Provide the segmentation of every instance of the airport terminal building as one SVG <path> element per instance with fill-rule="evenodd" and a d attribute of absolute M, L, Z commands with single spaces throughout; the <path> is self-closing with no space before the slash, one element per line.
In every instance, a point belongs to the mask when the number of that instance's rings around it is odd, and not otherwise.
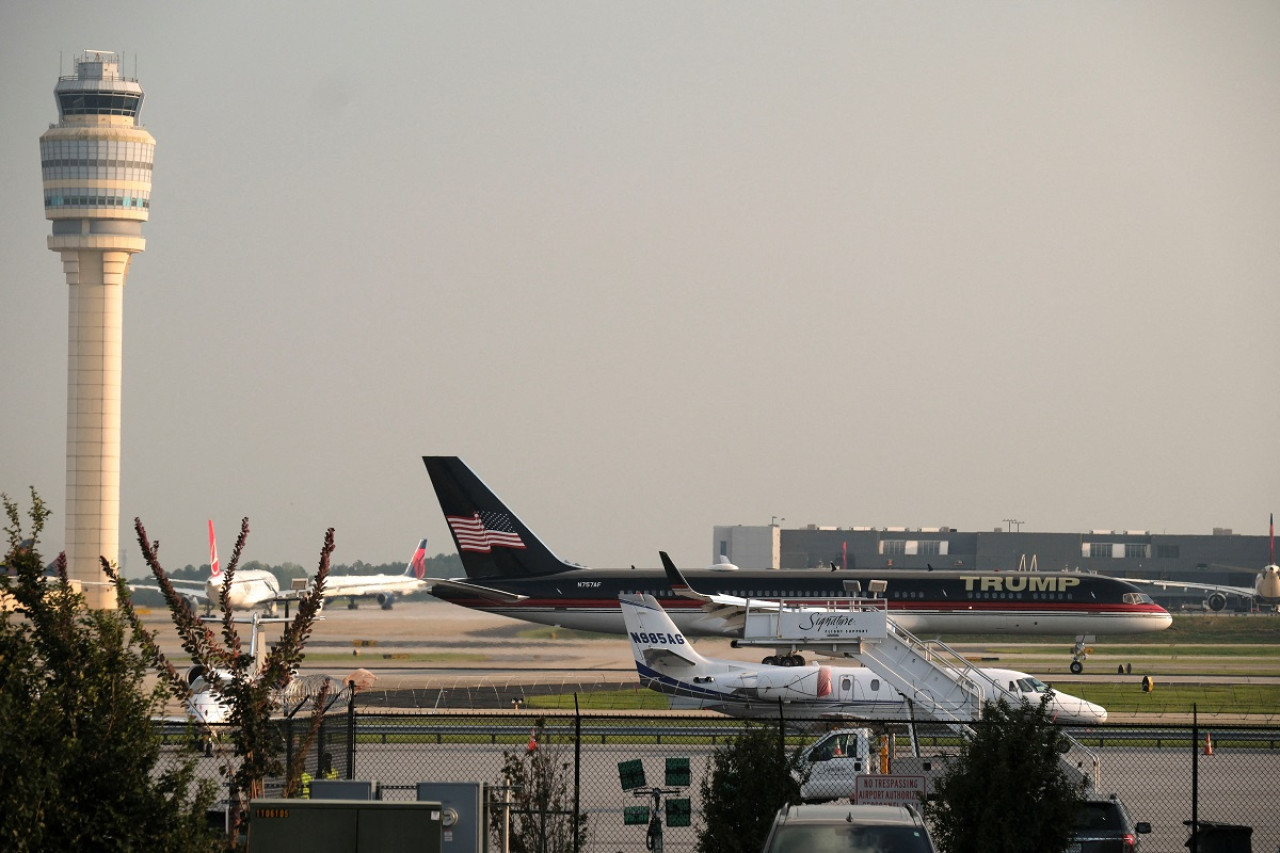
<path fill-rule="evenodd" d="M 963 532 L 947 527 L 893 528 L 808 526 L 789 530 L 776 524 L 767 526 L 715 526 L 712 552 L 743 568 L 811 568 L 828 566 L 851 569 L 948 569 L 990 571 L 1078 571 L 1127 578 L 1180 581 L 1250 587 L 1270 556 L 1268 535 L 1236 535 L 1229 529 L 1215 529 L 1211 535 L 1155 534 L 1140 530 L 1094 530 L 1082 533 L 1018 532 L 996 529 L 989 532 Z M 1143 587 L 1167 609 L 1202 609 L 1209 605 L 1205 593 Z M 1213 609 L 1249 611 L 1251 600 L 1231 596 L 1212 602 Z"/>

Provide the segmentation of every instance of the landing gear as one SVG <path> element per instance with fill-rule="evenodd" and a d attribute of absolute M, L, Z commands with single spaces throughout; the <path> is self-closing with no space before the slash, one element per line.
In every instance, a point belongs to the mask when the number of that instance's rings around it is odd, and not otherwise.
<path fill-rule="evenodd" d="M 762 664 L 769 665 L 789 667 L 804 666 L 806 662 L 804 656 L 797 654 L 789 654 L 791 655 L 768 656 L 762 660 Z"/>
<path fill-rule="evenodd" d="M 1088 655 L 1092 650 L 1086 644 L 1095 641 L 1095 637 L 1091 635 L 1085 635 L 1083 636 L 1078 636 L 1072 650 L 1072 661 L 1070 665 L 1070 670 L 1072 674 L 1079 674 L 1083 672 L 1083 661 L 1087 659 Z"/>

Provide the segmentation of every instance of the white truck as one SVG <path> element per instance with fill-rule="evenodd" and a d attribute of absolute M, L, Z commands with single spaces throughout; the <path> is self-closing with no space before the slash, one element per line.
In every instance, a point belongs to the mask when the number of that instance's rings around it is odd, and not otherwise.
<path fill-rule="evenodd" d="M 859 777 L 871 774 L 880 774 L 882 766 L 878 739 L 866 727 L 832 730 L 803 751 L 800 765 L 801 797 L 804 802 L 822 802 L 839 799 L 848 801 L 856 795 Z M 946 756 L 939 755 L 930 757 L 898 757 L 891 760 L 891 774 L 924 777 L 926 790 L 932 790 L 932 782 L 945 766 Z"/>

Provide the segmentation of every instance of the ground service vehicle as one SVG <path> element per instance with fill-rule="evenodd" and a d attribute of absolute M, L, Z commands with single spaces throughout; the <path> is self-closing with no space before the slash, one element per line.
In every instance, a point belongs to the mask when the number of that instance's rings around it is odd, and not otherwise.
<path fill-rule="evenodd" d="M 837 804 L 784 806 L 777 814 L 763 849 L 765 853 L 857 853 L 861 851 L 876 851 L 880 853 L 934 853 L 935 849 L 920 813 L 910 806 L 884 806 Z"/>
<path fill-rule="evenodd" d="M 872 739 L 867 728 L 851 728 L 832 731 L 818 740 L 801 755 L 801 797 L 804 802 L 820 802 L 850 797 L 854 790 L 857 776 L 874 770 L 872 764 L 878 764 L 878 756 L 872 756 Z"/>
<path fill-rule="evenodd" d="M 1139 835 L 1151 832 L 1150 824 L 1146 822 L 1134 822 L 1117 796 L 1113 795 L 1107 799 L 1093 799 L 1082 801 L 1078 807 L 1075 831 L 1072 841 L 1067 848 L 1067 853 L 1138 853 L 1140 842 Z"/>
<path fill-rule="evenodd" d="M 931 790 L 936 779 L 946 767 L 948 755 L 914 756 L 882 757 L 879 740 L 866 728 L 846 728 L 829 732 L 804 751 L 797 771 L 801 784 L 801 800 L 807 803 L 835 801 L 855 802 L 859 776 L 886 772 L 923 778 L 927 789 Z"/>

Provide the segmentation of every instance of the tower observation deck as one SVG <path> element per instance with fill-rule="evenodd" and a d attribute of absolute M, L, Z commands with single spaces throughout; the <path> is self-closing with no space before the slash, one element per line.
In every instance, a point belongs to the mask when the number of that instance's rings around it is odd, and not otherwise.
<path fill-rule="evenodd" d="M 114 608 L 114 590 L 105 585 L 98 557 L 119 560 L 119 507 L 123 288 L 132 255 L 146 249 L 141 226 L 149 217 L 154 138 L 137 123 L 144 95 L 138 81 L 121 76 L 115 53 L 87 50 L 75 59 L 76 74 L 59 78 L 54 90 L 60 119 L 40 137 L 45 217 L 53 222 L 47 248 L 59 253 L 69 293 L 69 310 L 65 541 L 69 577 L 80 580 L 90 607 Z"/>

